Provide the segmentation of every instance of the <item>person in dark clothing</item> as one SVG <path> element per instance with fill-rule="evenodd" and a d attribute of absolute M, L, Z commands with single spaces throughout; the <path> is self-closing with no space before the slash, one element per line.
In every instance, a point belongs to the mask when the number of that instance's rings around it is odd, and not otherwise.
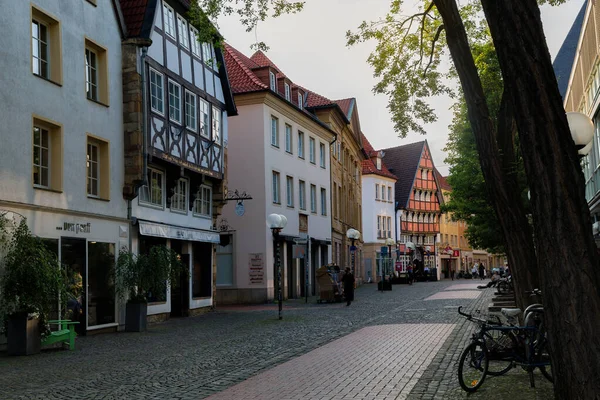
<path fill-rule="evenodd" d="M 354 299 L 354 284 L 355 280 L 354 276 L 348 266 L 345 270 L 345 274 L 342 278 L 344 289 L 344 295 L 347 302 L 348 307 Z"/>
<path fill-rule="evenodd" d="M 479 268 L 479 274 L 480 280 L 483 280 L 484 278 L 484 274 L 485 268 L 483 263 L 480 263 Z"/>

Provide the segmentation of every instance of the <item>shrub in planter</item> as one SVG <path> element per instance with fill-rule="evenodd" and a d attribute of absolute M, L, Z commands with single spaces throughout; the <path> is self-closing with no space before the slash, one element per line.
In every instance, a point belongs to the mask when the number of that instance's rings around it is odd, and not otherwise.
<path fill-rule="evenodd" d="M 173 287 L 178 285 L 181 273 L 189 273 L 188 266 L 181 263 L 179 255 L 174 251 L 164 246 L 153 246 L 147 254 L 135 255 L 128 251 L 122 250 L 119 254 L 116 267 L 116 283 L 115 287 L 117 295 L 121 300 L 127 299 L 126 312 L 126 330 L 139 332 L 146 330 L 147 300 L 149 293 L 164 293 L 170 283 Z"/>
<path fill-rule="evenodd" d="M 21 355 L 37 353 L 40 349 L 41 337 L 49 333 L 47 322 L 49 314 L 56 309 L 59 299 L 65 300 L 67 296 L 66 280 L 59 263 L 56 255 L 49 250 L 40 239 L 31 234 L 23 218 L 13 232 L 9 234 L 10 227 L 7 219 L 3 213 L 0 217 L 4 251 L 1 262 L 0 291 L 0 320 L 4 320 L 0 328 L 8 333 L 8 350 L 10 355 Z"/>

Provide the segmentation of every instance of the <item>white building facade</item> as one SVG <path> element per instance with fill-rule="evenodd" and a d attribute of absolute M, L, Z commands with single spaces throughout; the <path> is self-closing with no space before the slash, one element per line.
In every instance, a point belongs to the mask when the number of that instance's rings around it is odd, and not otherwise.
<path fill-rule="evenodd" d="M 364 251 L 364 268 L 366 281 L 380 281 L 382 258 L 396 260 L 396 244 L 389 248 L 386 244 L 386 239 L 391 238 L 396 243 L 397 238 L 395 211 L 395 184 L 397 179 L 386 167 L 382 159 L 382 153 L 374 150 L 368 140 L 363 135 L 363 147 L 369 158 L 362 162 L 362 211 Z M 390 261 L 387 261 L 385 272 L 389 275 L 392 271 Z M 387 254 L 381 254 L 382 247 L 386 247 Z"/>
<path fill-rule="evenodd" d="M 124 44 L 123 74 L 126 110 L 138 110 L 125 118 L 125 142 L 142 144 L 128 148 L 124 158 L 127 166 L 125 194 L 131 202 L 132 236 L 132 252 L 145 254 L 155 245 L 167 246 L 179 254 L 183 263 L 189 265 L 189 276 L 182 276 L 176 288 L 168 287 L 166 291 L 156 290 L 148 292 L 148 314 L 151 320 L 159 320 L 174 316 L 186 316 L 196 314 L 214 305 L 216 266 L 216 251 L 221 239 L 215 225 L 216 217 L 222 205 L 225 174 L 225 148 L 227 144 L 227 116 L 236 114 L 221 53 L 208 43 L 199 43 L 196 38 L 196 31 L 186 19 L 188 2 L 173 0 L 147 2 L 144 10 L 129 2 L 121 2 L 128 18 L 128 40 Z M 135 102 L 141 97 L 143 102 L 138 106 Z M 134 22 L 143 19 L 142 25 Z M 130 17 L 135 12 L 139 18 Z"/>
<path fill-rule="evenodd" d="M 222 213 L 231 234 L 230 257 L 223 257 L 223 262 L 218 264 L 217 293 L 219 303 L 263 303 L 277 297 L 277 269 L 274 260 L 274 242 L 271 230 L 266 225 L 267 216 L 273 213 L 286 215 L 288 225 L 281 231 L 280 239 L 283 297 L 288 298 L 304 296 L 307 285 L 310 295 L 315 291 L 315 270 L 331 261 L 330 144 L 336 136 L 329 128 L 303 109 L 305 95 L 302 89 L 290 82 L 271 62 L 259 64 L 258 53 L 251 59 L 226 45 L 225 59 L 229 75 L 233 77 L 231 83 L 239 115 L 229 120 L 230 140 L 228 151 L 228 188 L 248 193 L 253 199 L 243 202 L 243 210 L 233 202 L 225 206 Z M 294 241 L 308 237 L 310 248 L 302 259 L 293 257 Z M 248 81 L 253 87 L 246 92 Z"/>
<path fill-rule="evenodd" d="M 78 329 L 80 334 L 99 329 L 115 329 L 119 321 L 118 308 L 110 278 L 119 247 L 128 243 L 129 227 L 127 216 L 127 204 L 122 195 L 123 177 L 123 120 L 121 66 L 121 41 L 125 30 L 118 3 L 106 1 L 71 1 L 67 8 L 61 0 L 34 0 L 30 1 L 3 2 L 0 17 L 0 86 L 2 95 L 0 144 L 0 210 L 12 211 L 27 218 L 27 223 L 33 234 L 43 239 L 57 255 L 73 282 L 81 282 L 81 292 L 75 295 L 83 311 Z"/>

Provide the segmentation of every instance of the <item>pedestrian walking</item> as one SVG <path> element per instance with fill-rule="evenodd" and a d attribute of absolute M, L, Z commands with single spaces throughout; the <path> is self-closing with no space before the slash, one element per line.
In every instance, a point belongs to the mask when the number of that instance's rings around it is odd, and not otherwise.
<path fill-rule="evenodd" d="M 344 295 L 346 299 L 347 305 L 348 307 L 354 299 L 354 285 L 355 279 L 349 267 L 346 267 L 344 276 L 342 278 L 344 289 Z"/>
<path fill-rule="evenodd" d="M 482 262 L 479 266 L 479 274 L 480 280 L 483 280 L 484 278 L 484 274 L 485 268 L 483 263 Z"/>
<path fill-rule="evenodd" d="M 452 266 L 450 268 L 450 273 L 451 279 L 453 282 L 454 278 L 455 272 Z"/>

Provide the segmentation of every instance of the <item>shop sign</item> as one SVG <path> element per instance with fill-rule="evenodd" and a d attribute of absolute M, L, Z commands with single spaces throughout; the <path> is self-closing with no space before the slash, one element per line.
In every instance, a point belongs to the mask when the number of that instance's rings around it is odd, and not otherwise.
<path fill-rule="evenodd" d="M 91 233 L 91 223 L 76 223 L 64 222 L 62 226 L 59 226 L 55 229 L 66 232 L 71 232 L 76 234 L 83 233 Z"/>
<path fill-rule="evenodd" d="M 195 241 L 213 243 L 220 243 L 220 235 L 216 232 L 204 231 L 178 227 L 144 222 L 139 223 L 140 234 L 144 235 L 182 240 Z"/>
<path fill-rule="evenodd" d="M 264 284 L 264 257 L 263 253 L 249 253 L 249 284 Z"/>

